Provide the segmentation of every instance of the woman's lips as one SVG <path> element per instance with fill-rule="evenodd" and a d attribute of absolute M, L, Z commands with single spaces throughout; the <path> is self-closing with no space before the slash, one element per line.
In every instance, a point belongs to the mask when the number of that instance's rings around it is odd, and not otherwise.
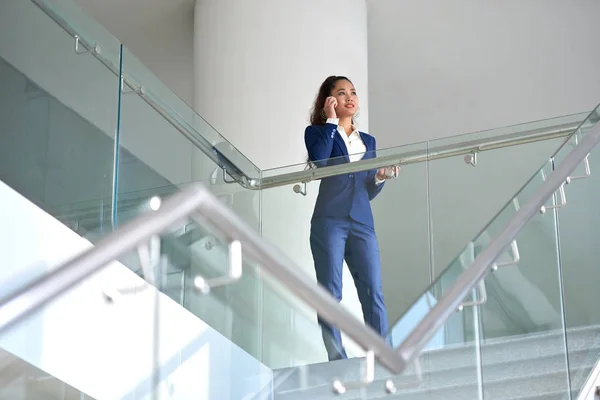
<path fill-rule="evenodd" d="M 354 105 L 352 104 L 346 104 L 345 107 L 348 108 L 354 108 Z"/>

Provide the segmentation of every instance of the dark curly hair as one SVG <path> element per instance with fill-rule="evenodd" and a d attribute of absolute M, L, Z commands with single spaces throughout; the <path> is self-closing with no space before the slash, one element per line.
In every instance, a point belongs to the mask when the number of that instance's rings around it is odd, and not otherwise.
<path fill-rule="evenodd" d="M 310 120 L 311 125 L 324 125 L 327 119 L 323 112 L 325 101 L 330 95 L 337 82 L 341 80 L 345 80 L 352 83 L 347 77 L 341 76 L 329 76 L 321 85 L 319 89 L 318 93 L 315 99 L 313 107 L 311 111 Z"/>

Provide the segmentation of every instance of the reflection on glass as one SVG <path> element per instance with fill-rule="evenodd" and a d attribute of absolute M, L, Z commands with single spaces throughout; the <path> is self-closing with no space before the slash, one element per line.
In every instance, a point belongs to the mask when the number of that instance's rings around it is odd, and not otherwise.
<path fill-rule="evenodd" d="M 177 229 L 163 239 L 162 251 L 168 266 L 166 280 L 170 296 L 231 342 L 274 371 L 275 391 L 279 393 L 293 392 L 302 395 L 307 390 L 320 393 L 331 393 L 331 383 L 335 376 L 341 379 L 348 374 L 359 373 L 361 366 L 361 359 L 351 363 L 326 364 L 326 353 L 321 340 L 321 332 L 317 322 L 315 312 L 292 294 L 280 283 L 262 273 L 256 264 L 245 258 L 241 278 L 229 284 L 212 287 L 209 292 L 202 292 L 196 283 L 200 281 L 209 281 L 226 275 L 228 262 L 228 240 L 210 226 L 194 222 L 185 224 L 183 229 Z M 362 355 L 362 350 L 346 337 L 345 342 L 351 356 Z M 182 268 L 185 275 L 182 280 L 168 272 L 175 266 Z M 257 364 L 245 372 L 250 376 L 261 371 Z M 255 287 L 260 287 L 261 291 L 257 292 Z"/>
<path fill-rule="evenodd" d="M 566 206 L 559 209 L 557 214 L 560 240 L 560 263 L 562 271 L 564 298 L 564 321 L 566 328 L 567 347 L 571 384 L 572 398 L 577 398 L 600 355 L 599 341 L 600 337 L 600 320 L 596 306 L 600 300 L 600 293 L 597 289 L 597 282 L 600 277 L 597 262 L 598 217 L 597 206 L 600 195 L 600 180 L 597 175 L 597 167 L 600 163 L 600 152 L 597 147 L 587 156 L 591 174 L 586 178 L 585 162 L 578 166 L 572 176 L 571 183 L 564 187 L 567 200 Z M 600 112 L 597 108 L 581 127 L 576 135 L 558 151 L 555 157 L 555 164 L 559 165 L 566 156 L 600 118 Z"/>
<path fill-rule="evenodd" d="M 519 233 L 515 240 L 518 250 L 518 257 L 510 249 L 496 261 L 497 269 L 489 274 L 484 280 L 487 291 L 487 301 L 480 306 L 481 321 L 482 363 L 484 392 L 490 395 L 505 390 L 512 390 L 516 394 L 538 381 L 540 376 L 554 376 L 552 384 L 546 384 L 544 390 L 548 393 L 566 395 L 568 376 L 563 327 L 561 314 L 562 298 L 557 243 L 557 229 L 554 212 L 550 209 L 545 213 L 536 215 Z M 520 193 L 518 198 L 537 189 L 551 172 L 551 163 Z M 479 236 L 477 244 L 482 248 L 497 234 L 493 231 L 502 228 L 494 222 Z M 547 203 L 548 208 L 556 204 L 556 198 Z M 510 388 L 504 382 L 509 379 L 511 383 Z M 504 367 L 511 362 L 510 370 Z"/>
<path fill-rule="evenodd" d="M 88 202 L 90 211 L 88 216 L 95 228 L 110 232 L 113 228 L 104 224 L 103 214 L 110 215 L 113 177 L 114 138 L 117 127 L 118 95 L 118 77 L 92 55 L 78 55 L 73 51 L 75 40 L 37 7 L 32 1 L 4 3 L 0 17 L 0 37 L 7 39 L 0 46 L 0 171 L 0 179 L 52 215 L 58 217 L 68 215 L 64 212 L 69 204 Z M 109 41 L 104 44 L 104 54 L 119 54 L 119 43 Z M 34 37 L 24 53 L 21 46 L 14 46 L 14 40 L 27 40 L 29 36 Z M 67 225 L 74 226 L 74 221 L 62 218 Z M 59 7 L 57 1 L 51 5 Z"/>
<path fill-rule="evenodd" d="M 297 188 L 295 183 L 261 191 L 242 188 L 236 181 L 304 172 L 306 163 L 262 172 L 151 74 L 128 50 L 123 48 L 124 88 L 118 110 L 118 78 L 94 57 L 73 54 L 74 40 L 30 2 L 7 2 L 0 17 L 0 38 L 36 36 L 27 52 L 17 51 L 0 40 L 0 134 L 0 179 L 92 242 L 141 213 L 159 209 L 162 199 L 190 182 L 203 182 L 250 225 L 287 254 L 306 274 L 315 274 L 309 243 L 310 224 L 318 190 L 318 170 L 311 170 L 316 178 Z M 505 202 L 550 155 L 579 116 L 568 117 L 377 151 L 377 158 L 390 157 L 390 163 L 404 166 L 397 180 L 388 182 L 380 195 L 371 204 L 378 238 L 388 319 L 395 322 L 389 336 L 397 346 L 436 303 L 551 171 L 546 167 L 506 206 Z M 421 363 L 430 374 L 421 387 L 433 388 L 432 373 L 447 371 L 437 350 L 460 346 L 465 356 L 453 366 L 483 380 L 485 393 L 495 393 L 499 385 L 498 371 L 503 367 L 496 349 L 501 343 L 509 357 L 522 357 L 521 350 L 534 335 L 546 335 L 548 350 L 553 352 L 545 365 L 560 382 L 567 371 L 561 351 L 563 318 L 566 324 L 573 393 L 598 353 L 594 285 L 595 195 L 593 178 L 568 186 L 569 197 L 582 204 L 559 210 L 536 216 L 518 236 L 520 260 L 510 265 L 516 254 L 508 249 L 498 262 L 507 264 L 488 276 L 465 302 L 484 304 L 464 308 L 452 316 L 431 341 Z M 195 222 L 176 228 L 160 242 L 167 263 L 162 291 L 240 348 L 269 367 L 281 369 L 282 388 L 292 391 L 309 387 L 299 371 L 286 367 L 314 364 L 304 372 L 325 390 L 330 374 L 348 374 L 355 362 L 320 364 L 326 359 L 314 313 L 288 294 L 280 283 L 267 280 L 250 262 L 241 280 L 201 296 L 193 286 L 195 275 L 222 275 L 227 253 L 223 239 Z M 118 42 L 66 0 L 41 1 L 74 25 L 87 28 L 81 38 L 102 44 L 104 57 L 117 66 Z M 521 137 L 526 130 L 528 135 L 519 146 L 501 147 L 497 142 L 465 156 L 464 150 L 478 140 L 502 137 L 499 141 Z M 357 318 L 363 318 L 355 286 L 345 285 L 342 304 L 354 310 Z M 121 113 L 118 176 L 114 177 L 114 140 L 117 110 Z M 129 255 L 119 260 L 138 275 L 143 274 L 137 259 Z M 556 127 L 556 135 L 545 141 L 527 142 L 548 127 Z M 593 113 L 570 144 L 599 120 Z M 489 226 L 473 240 L 480 227 L 505 205 Z M 349 357 L 362 355 L 361 350 L 347 341 Z M 558 164 L 571 147 L 563 147 L 553 161 Z M 113 182 L 118 182 L 116 205 L 113 209 Z M 454 393 L 457 397 L 478 395 L 472 391 Z M 342 279 L 355 283 L 346 268 Z M 138 92 L 130 92 L 129 82 Z"/>
<path fill-rule="evenodd" d="M 455 255 L 503 206 L 506 200 L 520 189 L 525 182 L 542 164 L 548 160 L 565 139 L 565 135 L 573 130 L 584 117 L 580 114 L 562 117 L 436 140 L 430 142 L 430 159 L 429 166 L 432 252 L 434 261 L 433 276 L 439 274 Z M 494 145 L 483 146 L 482 151 L 476 154 L 476 162 L 463 154 L 442 158 L 436 157 L 437 149 L 460 148 L 467 144 L 476 140 L 487 140 L 499 142 L 520 137 L 524 144 L 502 147 Z M 542 132 L 558 132 L 556 138 L 528 143 L 522 136 L 534 137 Z"/>
<path fill-rule="evenodd" d="M 0 368 L 2 372 L 2 384 L 0 387 L 0 398 L 5 399 L 33 400 L 42 399 L 81 400 L 94 400 L 93 398 L 51 375 L 39 368 L 15 356 L 7 351 L 0 349 Z"/>
<path fill-rule="evenodd" d="M 479 345 L 466 331 L 472 332 L 477 326 L 478 315 L 473 313 L 473 308 L 466 305 L 473 300 L 467 297 L 464 307 L 453 314 L 439 331 L 435 333 L 417 360 L 422 371 L 422 380 L 419 381 L 413 365 L 400 377 L 391 377 L 399 393 L 407 395 L 413 392 L 442 393 L 449 398 L 477 398 L 478 386 L 458 384 L 476 380 L 479 373 Z M 440 275 L 433 284 L 412 298 L 406 312 L 391 325 L 390 337 L 393 347 L 398 347 L 436 304 L 455 280 L 472 261 L 472 246 L 467 246 Z M 474 290 L 472 298 L 476 299 L 481 295 Z M 390 374 L 382 373 L 380 379 Z M 374 397 L 377 392 L 371 389 Z"/>

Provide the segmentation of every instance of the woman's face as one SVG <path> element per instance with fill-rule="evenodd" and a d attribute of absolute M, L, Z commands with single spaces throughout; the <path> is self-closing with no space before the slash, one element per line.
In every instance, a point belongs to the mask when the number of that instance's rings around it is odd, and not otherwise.
<path fill-rule="evenodd" d="M 337 105 L 335 109 L 338 118 L 345 117 L 351 117 L 355 115 L 359 106 L 359 100 L 353 84 L 346 80 L 338 80 L 330 95 L 337 99 Z"/>

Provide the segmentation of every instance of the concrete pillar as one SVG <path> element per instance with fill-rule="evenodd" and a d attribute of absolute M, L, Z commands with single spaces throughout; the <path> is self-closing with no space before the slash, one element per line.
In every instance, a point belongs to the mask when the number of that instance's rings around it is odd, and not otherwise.
<path fill-rule="evenodd" d="M 361 101 L 360 130 L 368 130 L 367 65 L 367 9 L 365 0 L 196 0 L 194 30 L 194 108 L 202 116 L 238 149 L 260 168 L 265 169 L 305 162 L 304 130 L 308 123 L 310 110 L 320 84 L 328 75 L 345 75 L 355 83 Z M 261 192 L 261 228 L 263 236 L 286 253 L 308 274 L 315 275 L 309 244 L 310 221 L 317 187 L 312 184 L 309 196 L 303 197 L 293 193 L 291 186 Z M 260 289 L 261 313 L 256 323 L 262 327 L 260 357 L 268 366 L 275 367 L 312 361 L 323 361 L 324 352 L 311 353 L 322 341 L 313 315 L 308 328 L 300 328 L 302 322 L 290 322 L 291 329 L 306 330 L 305 345 L 292 344 L 295 335 L 287 335 L 280 321 L 305 321 L 307 317 L 297 315 L 299 306 L 284 305 L 281 299 L 286 297 L 266 285 Z M 344 278 L 344 303 L 362 317 L 353 282 Z M 197 171 L 206 170 L 200 166 L 202 157 L 196 157 Z M 288 172 L 302 170 L 303 166 L 284 170 Z M 278 342 L 289 338 L 290 343 Z M 275 316 L 280 319 L 270 321 Z"/>
<path fill-rule="evenodd" d="M 309 110 L 320 83 L 329 75 L 347 75 L 355 84 L 361 97 L 361 128 L 366 130 L 368 113 L 367 90 L 367 24 L 366 5 L 364 0 L 253 0 L 197 0 L 195 8 L 194 47 L 195 76 L 194 89 L 194 108 L 222 134 L 262 169 L 303 162 L 306 153 L 303 142 L 303 132 L 308 120 Z"/>

